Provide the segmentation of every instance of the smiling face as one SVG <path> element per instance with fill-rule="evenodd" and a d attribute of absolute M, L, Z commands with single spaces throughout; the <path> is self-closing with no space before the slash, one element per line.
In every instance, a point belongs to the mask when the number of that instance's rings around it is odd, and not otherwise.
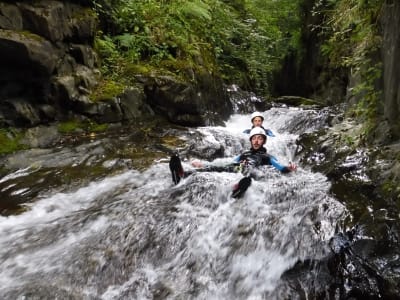
<path fill-rule="evenodd" d="M 254 119 L 253 117 L 252 123 L 254 127 L 261 127 L 263 122 L 263 119 L 260 117 L 255 117 Z"/>
<path fill-rule="evenodd" d="M 264 136 L 260 134 L 255 134 L 257 135 L 253 135 L 250 140 L 251 141 L 251 145 L 253 149 L 257 150 L 261 148 L 265 144 L 266 140 L 265 136 Z"/>

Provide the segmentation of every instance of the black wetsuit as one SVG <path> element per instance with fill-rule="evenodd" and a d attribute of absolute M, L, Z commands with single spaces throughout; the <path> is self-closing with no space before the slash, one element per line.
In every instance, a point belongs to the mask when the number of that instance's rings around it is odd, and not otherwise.
<path fill-rule="evenodd" d="M 195 171 L 202 172 L 237 172 L 245 169 L 247 166 L 256 167 L 264 165 L 271 165 L 283 173 L 291 172 L 289 168 L 280 164 L 273 156 L 268 154 L 266 148 L 262 147 L 260 149 L 256 150 L 252 148 L 238 156 L 234 159 L 234 163 L 223 166 L 212 166 L 212 165 L 197 169 Z M 241 166 L 246 167 L 241 169 Z"/>
<path fill-rule="evenodd" d="M 256 167 L 264 165 L 271 165 L 283 173 L 287 173 L 291 171 L 288 167 L 282 165 L 277 162 L 276 158 L 268 154 L 266 148 L 262 147 L 260 149 L 256 150 L 252 148 L 249 150 L 236 157 L 233 163 L 223 166 L 215 166 L 211 165 L 193 170 L 188 171 L 184 171 L 179 158 L 177 154 L 172 156 L 170 162 L 170 168 L 173 180 L 176 185 L 182 179 L 180 178 L 186 177 L 195 172 L 241 172 L 244 176 L 235 186 L 232 192 L 232 197 L 239 198 L 243 195 L 251 184 L 251 178 L 255 176 L 251 171 L 253 167 Z"/>

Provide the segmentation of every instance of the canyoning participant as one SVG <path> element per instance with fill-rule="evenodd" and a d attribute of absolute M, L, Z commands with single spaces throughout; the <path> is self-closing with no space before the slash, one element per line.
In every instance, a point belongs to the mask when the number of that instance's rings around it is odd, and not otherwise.
<path fill-rule="evenodd" d="M 263 126 L 264 117 L 263 116 L 260 112 L 257 111 L 252 113 L 251 118 L 252 127 L 253 128 L 244 130 L 243 133 L 249 134 L 252 129 L 256 127 L 260 127 L 260 128 L 264 129 L 264 130 L 268 136 L 275 137 L 275 136 L 271 130 L 269 129 L 265 129 Z"/>
<path fill-rule="evenodd" d="M 208 165 L 197 160 L 192 162 L 192 164 L 196 169 L 192 171 L 185 172 L 182 167 L 181 162 L 178 155 L 172 155 L 169 165 L 171 172 L 173 181 L 175 184 L 179 183 L 181 178 L 186 177 L 194 172 L 241 172 L 246 176 L 236 184 L 232 193 L 232 196 L 236 198 L 242 196 L 251 183 L 251 176 L 252 178 L 251 168 L 266 165 L 271 165 L 281 172 L 284 173 L 288 173 L 296 170 L 297 166 L 291 163 L 286 166 L 280 164 L 274 156 L 267 154 L 267 150 L 264 146 L 267 140 L 267 137 L 264 130 L 260 127 L 256 127 L 251 130 L 249 139 L 251 144 L 251 148 L 235 158 L 233 163 L 224 166 Z"/>

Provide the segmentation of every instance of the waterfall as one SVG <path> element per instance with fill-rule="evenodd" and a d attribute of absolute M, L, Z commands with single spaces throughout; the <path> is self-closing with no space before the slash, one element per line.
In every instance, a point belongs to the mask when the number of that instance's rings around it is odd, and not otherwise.
<path fill-rule="evenodd" d="M 68 192 L 50 191 L 35 202 L 22 214 L 0 218 L 0 298 L 5 299 L 188 299 L 291 299 L 304 292 L 290 286 L 283 275 L 300 261 L 322 259 L 329 251 L 328 243 L 346 213 L 345 207 L 329 194 L 330 182 L 322 175 L 300 166 L 296 173 L 282 174 L 270 166 L 261 167 L 262 176 L 253 182 L 242 199 L 230 198 L 231 187 L 241 178 L 241 174 L 205 172 L 194 173 L 176 185 L 172 184 L 167 157 L 144 171 L 131 170 L 104 178 Z M 295 161 L 296 139 L 302 132 L 309 132 L 324 126 L 326 119 L 324 112 L 307 109 L 279 107 L 265 111 L 265 127 L 275 132 L 275 137 L 268 137 L 267 148 L 282 164 Z M 235 114 L 227 121 L 226 126 L 193 128 L 186 138 L 191 147 L 205 153 L 210 149 L 222 147 L 223 155 L 215 160 L 219 163 L 229 162 L 233 157 L 249 147 L 248 137 L 241 132 L 250 126 L 249 115 Z M 192 169 L 188 159 L 195 158 L 192 153 L 183 162 L 184 169 Z M 190 139 L 194 131 L 200 139 Z"/>

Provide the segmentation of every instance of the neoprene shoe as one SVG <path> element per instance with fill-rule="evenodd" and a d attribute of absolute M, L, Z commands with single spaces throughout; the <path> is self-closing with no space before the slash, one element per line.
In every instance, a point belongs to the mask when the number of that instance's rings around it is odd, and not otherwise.
<path fill-rule="evenodd" d="M 234 198 L 238 198 L 242 197 L 245 192 L 246 192 L 248 188 L 251 184 L 251 178 L 249 177 L 244 177 L 235 185 L 233 190 L 232 193 L 232 197 Z"/>
<path fill-rule="evenodd" d="M 179 156 L 177 154 L 173 154 L 175 155 L 172 155 L 169 163 L 169 167 L 171 172 L 173 182 L 177 185 L 180 181 L 183 176 L 184 178 L 184 173 Z"/>

